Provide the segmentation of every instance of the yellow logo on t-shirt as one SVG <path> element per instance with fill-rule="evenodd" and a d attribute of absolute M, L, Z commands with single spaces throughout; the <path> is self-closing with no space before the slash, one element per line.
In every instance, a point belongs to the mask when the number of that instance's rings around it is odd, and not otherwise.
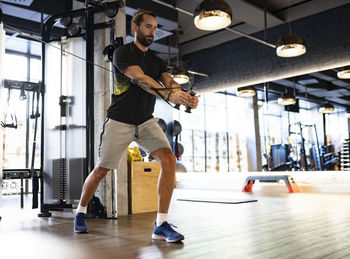
<path fill-rule="evenodd" d="M 115 91 L 112 93 L 115 95 L 120 95 L 124 93 L 129 89 L 130 85 L 130 81 L 127 79 L 123 78 L 119 76 L 117 76 L 117 80 L 114 83 L 114 87 Z"/>

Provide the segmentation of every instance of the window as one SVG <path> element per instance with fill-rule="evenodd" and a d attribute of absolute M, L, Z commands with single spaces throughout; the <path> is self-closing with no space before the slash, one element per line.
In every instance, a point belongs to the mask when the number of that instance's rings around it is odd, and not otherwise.
<path fill-rule="evenodd" d="M 11 114 L 16 116 L 18 125 L 17 129 L 7 128 L 3 129 L 4 139 L 3 151 L 4 155 L 4 168 L 26 168 L 30 167 L 34 130 L 34 120 L 29 118 L 32 112 L 36 113 L 36 99 L 33 106 L 33 92 L 25 92 L 27 98 L 23 100 L 19 99 L 20 90 L 13 88 L 10 92 L 6 89 L 2 89 L 2 98 L 1 102 L 5 104 L 3 108 L 2 121 L 7 113 L 6 121 L 11 122 Z M 41 61 L 37 54 L 33 55 L 29 53 L 22 53 L 22 51 L 28 51 L 28 46 L 36 46 L 41 44 L 31 42 L 23 39 L 12 38 L 6 42 L 6 48 L 4 74 L 4 79 L 23 81 L 27 81 L 38 82 L 41 78 Z M 37 134 L 37 144 L 35 160 L 35 168 L 40 167 L 40 117 Z M 7 100 L 10 94 L 9 101 Z"/>
<path fill-rule="evenodd" d="M 336 113 L 332 114 L 327 114 L 326 117 L 326 126 L 327 144 L 331 144 L 335 146 L 334 147 L 336 154 L 337 154 L 339 150 L 340 150 L 345 139 L 349 138 L 348 124 L 348 120 L 346 114 L 347 113 Z"/>
<path fill-rule="evenodd" d="M 33 82 L 37 82 L 42 80 L 42 71 L 41 60 L 39 59 L 34 58 L 30 58 L 30 81 Z"/>
<path fill-rule="evenodd" d="M 180 162 L 183 163 L 188 171 L 197 172 L 215 172 L 242 171 L 247 170 L 247 151 L 245 137 L 238 134 L 242 129 L 244 133 L 245 119 L 244 109 L 248 108 L 246 101 L 240 98 L 220 93 L 212 93 L 201 96 L 198 108 L 194 110 L 189 114 L 182 111 L 175 111 L 173 118 L 182 124 L 182 130 L 179 141 L 184 145 L 184 151 Z"/>
<path fill-rule="evenodd" d="M 34 134 L 34 120 L 29 117 L 32 113 L 33 93 L 26 91 L 26 99 L 20 101 L 20 90 L 12 88 L 10 92 L 8 89 L 1 89 L 1 102 L 3 107 L 1 116 L 1 120 L 5 120 L 4 116 L 7 114 L 6 122 L 12 123 L 11 114 L 17 118 L 17 129 L 11 128 L 4 128 L 2 137 L 4 142 L 2 147 L 3 151 L 3 168 L 14 168 L 18 169 L 25 168 L 30 168 Z M 4 72 L 4 79 L 20 81 L 27 81 L 38 82 L 41 78 L 41 62 L 40 58 L 41 44 L 17 38 L 7 38 L 6 44 L 6 48 Z M 3 181 L 3 194 L 19 194 L 20 180 L 12 180 L 10 181 Z M 36 144 L 36 151 L 34 168 L 40 168 L 40 119 L 39 117 Z M 26 180 L 28 188 L 24 191 L 31 191 L 31 182 Z M 34 114 L 36 111 L 36 99 L 34 102 Z"/>
<path fill-rule="evenodd" d="M 5 79 L 21 81 L 27 81 L 28 77 L 28 68 L 27 57 L 21 55 L 11 54 L 5 54 L 5 60 L 4 77 Z"/>

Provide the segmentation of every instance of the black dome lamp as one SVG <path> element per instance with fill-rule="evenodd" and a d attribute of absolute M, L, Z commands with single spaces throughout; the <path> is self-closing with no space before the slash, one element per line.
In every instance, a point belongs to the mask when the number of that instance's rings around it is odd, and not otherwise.
<path fill-rule="evenodd" d="M 248 87 L 239 87 L 237 90 L 237 96 L 242 97 L 251 97 L 256 95 L 256 91 L 254 87 L 250 86 L 246 86 Z"/>
<path fill-rule="evenodd" d="M 176 82 L 179 84 L 185 84 L 189 82 L 189 76 L 188 72 L 185 68 L 181 66 L 177 66 L 177 67 L 172 68 L 170 72 L 171 75 L 175 81 Z"/>
<path fill-rule="evenodd" d="M 294 33 L 290 33 L 288 34 L 283 36 L 277 41 L 276 46 L 276 54 L 280 57 L 294 57 L 302 55 L 306 53 L 306 47 L 304 39 L 299 35 Z"/>
<path fill-rule="evenodd" d="M 291 94 L 287 93 L 283 93 L 278 99 L 278 104 L 286 106 L 290 105 L 294 105 L 296 102 L 296 101 L 295 97 Z"/>
<path fill-rule="evenodd" d="M 332 103 L 326 102 L 320 106 L 319 111 L 320 112 L 325 114 L 326 113 L 330 113 L 334 112 L 335 108 L 334 109 L 334 105 L 330 104 Z"/>
<path fill-rule="evenodd" d="M 337 73 L 337 77 L 340 79 L 350 79 L 350 66 L 345 66 L 347 67 L 343 67 L 339 69 Z"/>
<path fill-rule="evenodd" d="M 197 28 L 203 30 L 207 30 L 209 31 L 222 29 L 230 25 L 232 20 L 232 11 L 229 5 L 225 1 L 221 0 L 205 0 L 194 10 L 194 23 Z"/>

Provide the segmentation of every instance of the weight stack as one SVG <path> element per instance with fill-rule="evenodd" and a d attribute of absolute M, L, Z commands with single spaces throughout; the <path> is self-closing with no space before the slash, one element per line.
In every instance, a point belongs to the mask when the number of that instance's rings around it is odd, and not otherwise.
<path fill-rule="evenodd" d="M 342 150 L 340 156 L 341 167 L 341 171 L 350 171 L 350 139 L 345 139 Z"/>

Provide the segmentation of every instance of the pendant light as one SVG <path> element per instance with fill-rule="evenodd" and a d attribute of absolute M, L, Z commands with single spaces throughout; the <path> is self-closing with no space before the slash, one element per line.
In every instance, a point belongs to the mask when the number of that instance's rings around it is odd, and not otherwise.
<path fill-rule="evenodd" d="M 302 55 L 306 53 L 306 45 L 304 39 L 299 35 L 295 33 L 292 33 L 291 25 L 290 20 L 291 22 L 291 14 L 290 7 L 288 9 L 288 21 L 289 33 L 279 38 L 276 44 L 276 52 L 277 56 L 282 57 L 294 57 Z M 290 6 L 290 1 L 288 0 L 288 5 Z"/>
<path fill-rule="evenodd" d="M 181 66 L 178 66 L 171 69 L 170 70 L 170 74 L 173 78 L 178 84 L 185 84 L 189 82 L 189 77 L 188 72 L 185 68 Z"/>
<path fill-rule="evenodd" d="M 337 77 L 340 79 L 350 79 L 350 67 L 348 66 L 346 67 L 340 68 L 338 72 L 337 73 Z"/>
<path fill-rule="evenodd" d="M 294 57 L 302 55 L 306 53 L 306 48 L 304 39 L 299 35 L 294 33 L 290 33 L 288 34 L 283 36 L 277 41 L 276 46 L 276 54 L 280 57 Z"/>
<path fill-rule="evenodd" d="M 282 96 L 278 98 L 278 104 L 286 106 L 290 105 L 294 105 L 296 102 L 296 97 L 295 99 L 296 93 L 296 89 L 295 78 L 293 78 L 293 94 L 288 93 L 287 89 L 286 88 L 286 92 L 281 95 Z"/>
<path fill-rule="evenodd" d="M 247 87 L 243 87 L 237 88 L 237 96 L 242 97 L 251 97 L 256 95 L 256 91 L 253 86 L 249 86 Z"/>
<path fill-rule="evenodd" d="M 296 100 L 294 96 L 288 93 L 283 93 L 278 99 L 278 104 L 286 106 L 289 105 L 294 105 L 296 102 Z"/>
<path fill-rule="evenodd" d="M 324 113 L 330 113 L 334 112 L 334 107 L 330 102 L 329 104 L 326 100 L 326 102 L 320 106 L 319 111 L 319 112 Z"/>
<path fill-rule="evenodd" d="M 198 5 L 194 12 L 194 23 L 197 28 L 203 30 L 209 31 L 222 29 L 230 25 L 232 20 L 232 11 L 229 5 L 225 1 L 221 0 L 205 0 L 199 5 Z"/>
<path fill-rule="evenodd" d="M 170 53 L 170 38 L 169 36 L 168 49 L 168 61 L 169 73 L 176 83 L 181 84 L 179 85 L 189 83 L 189 75 L 188 71 L 184 66 L 180 66 L 180 61 L 179 52 L 177 53 L 176 60 L 176 66 L 171 66 L 171 61 L 170 63 L 171 58 Z M 178 49 L 178 29 L 175 34 L 175 48 Z"/>

